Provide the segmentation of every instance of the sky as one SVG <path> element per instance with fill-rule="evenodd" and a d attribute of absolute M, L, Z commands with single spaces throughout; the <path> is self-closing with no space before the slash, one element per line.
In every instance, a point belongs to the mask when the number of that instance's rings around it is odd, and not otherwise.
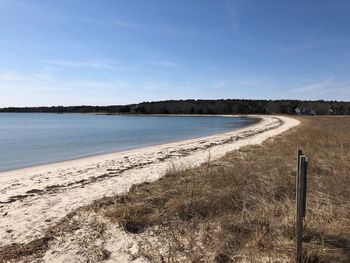
<path fill-rule="evenodd" d="M 350 0 L 263 0 L 120 0 L 0 0 L 0 107 L 19 106 L 84 105 L 112 105 L 171 99 L 272 99 L 333 100 L 350 101 Z"/>

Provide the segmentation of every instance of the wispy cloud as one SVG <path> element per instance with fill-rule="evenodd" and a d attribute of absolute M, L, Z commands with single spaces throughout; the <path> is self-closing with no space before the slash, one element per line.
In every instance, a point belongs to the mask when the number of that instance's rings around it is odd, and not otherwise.
<path fill-rule="evenodd" d="M 293 45 L 278 46 L 277 48 L 283 53 L 288 54 L 293 54 L 301 52 L 308 51 L 312 50 L 320 46 L 320 43 L 324 41 L 320 39 L 318 40 L 316 40 L 312 38 L 307 38 L 301 42 L 297 43 Z"/>
<path fill-rule="evenodd" d="M 292 94 L 297 94 L 299 98 L 317 99 L 321 99 L 321 98 L 325 99 L 348 100 L 350 93 L 350 80 L 338 80 L 334 77 L 330 77 L 323 80 L 310 83 L 307 84 L 291 90 Z"/>
<path fill-rule="evenodd" d="M 218 82 L 213 85 L 213 89 L 219 89 L 225 87 L 225 85 L 228 83 L 225 81 L 220 81 Z"/>
<path fill-rule="evenodd" d="M 32 6 L 28 3 L 28 2 L 16 0 L 0 0 L 0 9 L 19 8 L 27 8 Z"/>
<path fill-rule="evenodd" d="M 251 88 L 264 88 L 270 86 L 274 86 L 276 83 L 276 79 L 272 77 L 268 76 L 233 76 L 233 77 L 216 81 L 212 86 L 212 88 L 216 89 L 225 87 L 240 88 L 238 87 Z"/>
<path fill-rule="evenodd" d="M 28 77 L 16 71 L 4 71 L 0 72 L 0 80 L 3 81 L 17 81 L 28 80 Z"/>
<path fill-rule="evenodd" d="M 2 71 L 0 71 L 0 91 L 2 95 L 0 97 L 0 107 L 16 106 L 61 105 L 98 104 L 117 104 L 129 98 L 124 96 L 123 90 L 131 90 L 129 83 L 121 81 L 117 79 L 90 79 L 89 77 L 73 79 L 58 75 L 51 74 L 45 70 L 41 70 L 36 72 Z"/>
<path fill-rule="evenodd" d="M 61 72 L 52 75 L 50 79 L 46 79 L 46 71 L 30 72 L 20 72 L 16 71 L 4 72 L 0 72 L 0 107 L 17 106 L 59 105 L 98 105 L 119 104 L 134 103 L 149 100 L 147 101 L 166 99 L 195 98 L 199 93 L 198 84 L 189 83 L 188 81 L 170 81 L 165 79 L 154 77 L 127 79 L 111 77 L 107 79 L 99 78 L 89 78 L 88 76 L 75 78 L 68 78 L 60 74 Z"/>
<path fill-rule="evenodd" d="M 114 68 L 114 64 L 112 61 L 104 60 L 82 60 L 78 61 L 70 60 L 47 60 L 43 59 L 45 60 L 39 60 L 40 62 L 51 65 L 63 67 L 83 68 L 94 68 L 109 69 Z"/>
<path fill-rule="evenodd" d="M 158 66 L 169 68 L 173 68 L 177 67 L 177 64 L 175 62 L 167 60 L 162 60 L 154 62 L 151 64 Z"/>
<path fill-rule="evenodd" d="M 241 86 L 261 87 L 263 87 L 269 85 L 275 81 L 275 79 L 271 77 L 252 77 L 248 78 L 246 77 L 237 81 L 237 84 Z"/>
<path fill-rule="evenodd" d="M 139 23 L 123 20 L 118 19 L 114 21 L 113 25 L 117 27 L 128 29 L 143 30 L 158 32 L 165 33 L 180 35 L 186 35 L 191 34 L 193 33 L 189 30 L 182 28 L 177 27 L 170 25 L 164 24 L 160 25 L 160 24 L 155 25 L 149 24 Z"/>
<path fill-rule="evenodd" d="M 0 90 L 3 91 L 8 90 L 12 90 L 15 88 L 27 89 L 29 92 L 33 87 L 42 88 L 47 92 L 51 92 L 55 90 L 59 91 L 75 89 L 78 90 L 83 90 L 85 91 L 90 89 L 98 91 L 99 90 L 111 90 L 126 85 L 124 82 L 116 80 L 101 80 L 85 78 L 75 79 L 67 79 L 62 76 L 53 74 L 48 72 L 44 69 L 33 73 L 27 73 L 16 71 L 0 71 Z"/>
<path fill-rule="evenodd" d="M 226 0 L 225 2 L 229 17 L 228 16 L 229 21 L 229 25 L 232 29 L 234 33 L 235 34 L 237 35 L 239 31 L 239 21 L 237 9 L 237 5 L 236 1 Z"/>
<path fill-rule="evenodd" d="M 3 83 L 10 83 L 23 82 L 34 81 L 32 80 L 39 81 L 47 81 L 52 80 L 52 74 L 46 70 L 44 69 L 40 71 L 33 74 L 26 74 L 22 72 L 14 70 L 10 70 L 0 71 L 0 81 Z"/>
<path fill-rule="evenodd" d="M 115 20 L 113 24 L 114 26 L 126 28 L 144 29 L 145 29 L 148 27 L 144 24 L 139 24 L 135 23 L 122 20 Z"/>
<path fill-rule="evenodd" d="M 308 84 L 294 89 L 292 89 L 292 92 L 300 93 L 315 92 L 321 92 L 328 91 L 330 87 L 331 86 L 335 87 L 333 83 L 334 77 L 331 77 L 324 80 Z M 332 83 L 333 85 L 331 85 Z"/>

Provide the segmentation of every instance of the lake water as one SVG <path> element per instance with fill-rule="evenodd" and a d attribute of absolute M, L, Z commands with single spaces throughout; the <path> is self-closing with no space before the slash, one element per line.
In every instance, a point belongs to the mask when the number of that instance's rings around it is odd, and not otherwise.
<path fill-rule="evenodd" d="M 83 157 L 99 154 L 130 149 L 203 136 L 238 129 L 254 123 L 256 120 L 245 118 L 231 118 L 215 116 L 196 117 L 174 116 L 125 116 L 70 114 L 0 113 L 0 171 L 10 170 L 25 167 Z"/>

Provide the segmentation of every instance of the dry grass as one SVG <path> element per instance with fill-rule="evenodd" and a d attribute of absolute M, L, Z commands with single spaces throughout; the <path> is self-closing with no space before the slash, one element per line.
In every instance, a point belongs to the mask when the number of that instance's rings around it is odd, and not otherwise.
<path fill-rule="evenodd" d="M 98 200 L 93 205 L 81 209 L 95 212 L 107 219 L 122 226 L 128 232 L 142 236 L 145 240 L 141 248 L 145 257 L 154 262 L 293 262 L 294 240 L 296 151 L 302 148 L 309 160 L 308 201 L 304 241 L 305 255 L 305 262 L 350 262 L 350 117 L 303 117 L 300 126 L 259 146 L 249 146 L 229 154 L 217 161 L 211 162 L 194 169 L 173 169 L 157 182 L 135 185 L 128 194 Z M 0 248 L 0 261 L 14 259 L 21 255 L 41 255 L 46 248 L 51 237 L 62 231 L 70 233 L 74 230 L 70 219 L 76 212 L 70 215 L 44 237 L 37 246 L 16 244 L 5 248 L 13 256 L 5 257 L 4 248 Z"/>
<path fill-rule="evenodd" d="M 168 250 L 161 253 L 163 258 L 170 257 L 170 261 L 190 261 L 194 262 L 209 261 L 225 262 L 236 261 L 250 261 L 254 262 L 271 260 L 290 261 L 293 257 L 294 242 L 295 176 L 296 150 L 301 147 L 309 158 L 309 185 L 305 240 L 306 262 L 349 262 L 350 244 L 350 117 L 312 117 L 304 118 L 300 127 L 265 143 L 261 146 L 250 146 L 228 155 L 218 161 L 209 163 L 198 168 L 182 171 L 173 170 L 156 183 L 138 185 L 133 188 L 128 195 L 116 198 L 109 198 L 96 204 L 98 208 L 103 206 L 106 211 L 106 216 L 122 225 L 126 231 L 137 233 L 150 229 L 157 232 L 162 244 L 170 244 Z M 148 251 L 148 255 L 157 250 L 151 247 Z M 157 261 L 160 257 L 152 255 Z"/>

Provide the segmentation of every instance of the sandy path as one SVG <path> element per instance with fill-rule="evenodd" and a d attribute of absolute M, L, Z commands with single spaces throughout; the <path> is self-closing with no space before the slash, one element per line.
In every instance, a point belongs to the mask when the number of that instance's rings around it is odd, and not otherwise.
<path fill-rule="evenodd" d="M 42 235 L 43 231 L 63 217 L 72 210 L 102 197 L 121 193 L 127 191 L 133 184 L 142 182 L 155 180 L 162 176 L 172 165 L 185 165 L 186 167 L 198 165 L 208 160 L 209 154 L 211 159 L 216 159 L 224 155 L 228 152 L 249 144 L 258 144 L 271 137 L 279 134 L 300 123 L 296 120 L 291 118 L 278 116 L 259 116 L 262 121 L 246 128 L 216 135 L 122 152 L 97 156 L 64 162 L 0 173 L 0 247 L 14 242 L 27 242 Z"/>

